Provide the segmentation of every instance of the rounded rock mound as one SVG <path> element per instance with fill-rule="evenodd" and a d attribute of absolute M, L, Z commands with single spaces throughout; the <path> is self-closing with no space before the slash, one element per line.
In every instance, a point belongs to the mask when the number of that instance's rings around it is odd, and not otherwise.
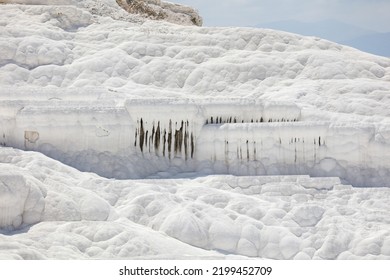
<path fill-rule="evenodd" d="M 0 168 L 0 229 L 10 230 L 14 230 L 24 226 L 40 222 L 45 205 L 44 195 L 38 186 L 32 181 L 25 177 L 21 171 L 13 170 L 13 168 L 8 167 L 6 168 Z"/>

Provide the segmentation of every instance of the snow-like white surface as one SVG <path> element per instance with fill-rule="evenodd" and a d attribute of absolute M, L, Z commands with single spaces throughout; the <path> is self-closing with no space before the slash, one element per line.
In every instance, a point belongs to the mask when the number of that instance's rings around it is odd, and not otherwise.
<path fill-rule="evenodd" d="M 189 179 L 111 180 L 75 170 L 40 154 L 5 148 L 0 150 L 0 165 L 2 170 L 8 170 L 8 174 L 0 173 L 1 190 L 0 199 L 14 205 L 11 211 L 1 211 L 0 258 L 167 258 L 222 258 L 255 257 L 285 259 L 390 259 L 390 230 L 389 209 L 390 189 L 356 188 L 341 184 L 337 178 L 311 178 L 307 176 L 244 177 L 224 176 L 219 175 Z M 21 229 L 11 232 L 12 227 Z"/>
<path fill-rule="evenodd" d="M 158 179 L 165 171 L 168 177 L 175 173 L 194 172 L 201 174 L 268 175 L 289 175 L 336 176 L 355 186 L 372 186 L 377 187 L 390 186 L 390 125 L 385 122 L 369 122 L 333 121 L 328 117 L 327 121 L 311 121 L 295 103 L 281 102 L 273 103 L 250 99 L 231 99 L 225 102 L 214 99 L 199 100 L 185 99 L 125 99 L 117 101 L 101 94 L 98 99 L 85 95 L 86 101 L 68 94 L 66 100 L 52 92 L 42 100 L 31 100 L 31 95 L 17 94 L 18 99 L 5 95 L 1 107 L 4 117 L 0 133 L 3 137 L 1 145 L 42 152 L 47 155 L 84 171 L 90 171 L 109 178 L 143 178 L 153 176 Z"/>
<path fill-rule="evenodd" d="M 324 40 L 269 30 L 234 28 L 194 28 L 147 20 L 137 15 L 128 14 L 112 0 L 86 1 L 19 1 L 30 5 L 0 4 L 0 258 L 199 258 L 256 257 L 281 259 L 390 258 L 389 187 L 390 182 L 390 59 L 367 54 Z M 133 179 L 120 181 L 78 171 L 62 163 L 110 178 Z M 8 147 L 41 152 L 62 162 L 57 162 L 36 152 L 25 152 Z"/>

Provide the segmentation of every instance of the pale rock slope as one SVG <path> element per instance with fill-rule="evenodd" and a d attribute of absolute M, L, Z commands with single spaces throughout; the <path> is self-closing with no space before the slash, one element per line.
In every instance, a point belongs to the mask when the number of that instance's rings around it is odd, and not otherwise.
<path fill-rule="evenodd" d="M 113 0 L 55 1 L 1 1 L 0 10 L 0 257 L 5 259 L 134 258 L 247 258 L 254 257 L 280 259 L 390 259 L 390 222 L 388 218 L 390 197 L 390 60 L 317 38 L 263 29 L 233 28 L 206 28 L 190 26 L 201 22 L 191 9 L 159 1 L 144 1 L 154 12 L 166 15 L 165 21 L 145 19 L 145 15 L 128 13 Z"/>
<path fill-rule="evenodd" d="M 0 3 L 11 4 L 38 5 L 55 5 L 59 6 L 70 5 L 81 7 L 86 9 L 93 14 L 108 16 L 118 19 L 129 21 L 143 22 L 147 19 L 162 20 L 183 25 L 193 25 L 202 26 L 202 19 L 196 10 L 190 7 L 163 1 L 157 0 L 85 0 L 81 1 L 75 0 L 0 0 Z M 118 5 L 128 12 L 126 13 L 117 8 Z"/>
<path fill-rule="evenodd" d="M 1 5 L 0 76 L 2 107 L 2 145 L 38 151 L 85 171 L 92 171 L 106 177 L 125 178 L 141 178 L 166 170 L 170 167 L 183 167 L 181 171 L 201 171 L 205 173 L 228 173 L 238 175 L 308 174 L 314 176 L 337 176 L 356 186 L 388 186 L 390 181 L 390 148 L 389 101 L 390 59 L 375 56 L 324 40 L 270 30 L 235 28 L 201 28 L 175 25 L 159 21 L 138 20 L 140 16 L 127 13 L 112 1 L 93 1 L 85 0 L 72 5 Z M 225 126 L 206 126 L 212 119 Z M 172 156 L 186 161 L 171 161 Z M 245 123 L 239 127 L 234 122 Z"/>
<path fill-rule="evenodd" d="M 191 258 L 243 258 L 256 257 L 276 259 L 390 259 L 390 221 L 388 217 L 390 193 L 389 188 L 356 188 L 341 184 L 338 178 L 311 178 L 307 176 L 263 176 L 239 177 L 219 175 L 189 179 L 112 180 L 81 172 L 34 152 L 27 152 L 3 147 L 0 151 L 0 258 L 11 259 L 75 259 L 168 258 L 172 259 Z"/>
<path fill-rule="evenodd" d="M 117 2 L 122 8 L 131 13 L 135 13 L 140 14 L 147 18 L 154 19 L 164 20 L 169 22 L 176 23 L 183 25 L 194 25 L 201 26 L 203 22 L 197 11 L 190 7 L 185 6 L 163 1 L 157 0 L 117 0 Z"/>

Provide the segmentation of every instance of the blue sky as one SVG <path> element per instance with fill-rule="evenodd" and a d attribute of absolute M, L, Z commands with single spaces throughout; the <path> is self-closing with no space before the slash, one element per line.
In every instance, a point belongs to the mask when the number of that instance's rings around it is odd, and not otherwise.
<path fill-rule="evenodd" d="M 252 26 L 258 24 L 292 19 L 307 22 L 312 22 L 331 19 L 362 27 L 369 30 L 380 32 L 390 32 L 390 0 L 168 0 L 171 2 L 180 3 L 197 8 L 204 20 L 204 26 Z"/>

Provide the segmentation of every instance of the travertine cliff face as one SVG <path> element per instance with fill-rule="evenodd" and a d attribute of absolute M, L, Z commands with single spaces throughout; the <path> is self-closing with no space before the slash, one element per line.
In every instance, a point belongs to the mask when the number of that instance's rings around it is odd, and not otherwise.
<path fill-rule="evenodd" d="M 144 19 L 161 20 L 176 24 L 189 26 L 193 25 L 198 26 L 202 26 L 202 19 L 194 8 L 168 2 L 157 0 L 85 0 L 81 1 L 71 0 L 0 0 L 0 3 L 5 4 L 45 5 L 73 5 L 86 8 L 93 14 L 113 17 L 115 19 L 122 19 L 130 21 L 142 22 Z M 121 7 L 131 15 L 127 17 L 125 12 L 120 9 L 118 5 Z M 134 17 L 130 16 L 137 15 Z"/>
<path fill-rule="evenodd" d="M 202 19 L 196 10 L 190 7 L 158 0 L 116 0 L 119 5 L 128 12 L 133 13 L 139 14 L 151 19 L 164 20 L 173 23 L 184 25 L 193 25 L 202 26 Z"/>

